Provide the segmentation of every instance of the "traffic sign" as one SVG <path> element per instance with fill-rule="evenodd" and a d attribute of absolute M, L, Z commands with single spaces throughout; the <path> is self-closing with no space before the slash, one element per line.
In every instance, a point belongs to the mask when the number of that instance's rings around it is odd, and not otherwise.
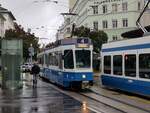
<path fill-rule="evenodd" d="M 29 47 L 28 49 L 29 53 L 29 56 L 34 56 L 34 48 L 33 47 Z"/>
<path fill-rule="evenodd" d="M 29 47 L 28 50 L 28 51 L 32 53 L 33 51 L 34 53 L 34 48 L 33 47 Z"/>

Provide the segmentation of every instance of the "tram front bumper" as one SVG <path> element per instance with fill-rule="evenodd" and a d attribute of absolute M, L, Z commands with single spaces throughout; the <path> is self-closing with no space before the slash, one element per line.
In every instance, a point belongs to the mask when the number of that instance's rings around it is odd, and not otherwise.
<path fill-rule="evenodd" d="M 65 78 L 63 79 L 66 79 L 68 81 L 93 81 L 93 73 L 65 73 Z"/>
<path fill-rule="evenodd" d="M 82 89 L 89 88 L 92 86 L 93 86 L 93 81 L 82 81 Z"/>

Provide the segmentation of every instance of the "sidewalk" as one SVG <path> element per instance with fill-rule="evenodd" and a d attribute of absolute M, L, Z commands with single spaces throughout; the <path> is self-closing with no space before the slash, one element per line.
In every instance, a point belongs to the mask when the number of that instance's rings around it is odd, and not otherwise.
<path fill-rule="evenodd" d="M 31 75 L 27 74 L 29 75 L 24 75 L 24 85 L 23 89 L 19 90 L 1 90 L 0 88 L 0 113 L 82 113 L 83 108 L 82 103 L 74 99 L 73 98 L 62 93 L 53 88 L 49 83 L 44 82 L 40 80 L 38 80 L 37 88 L 33 88 L 32 85 L 32 75 Z M 86 112 L 91 113 L 95 113 L 89 110 Z"/>

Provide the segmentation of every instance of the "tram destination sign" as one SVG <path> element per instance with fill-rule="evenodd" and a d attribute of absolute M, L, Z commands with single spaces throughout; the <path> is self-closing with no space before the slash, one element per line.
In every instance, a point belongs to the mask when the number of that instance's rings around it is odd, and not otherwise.
<path fill-rule="evenodd" d="M 88 48 L 90 44 L 89 39 L 84 38 L 80 38 L 76 40 L 78 41 L 77 42 L 76 47 L 81 48 Z"/>

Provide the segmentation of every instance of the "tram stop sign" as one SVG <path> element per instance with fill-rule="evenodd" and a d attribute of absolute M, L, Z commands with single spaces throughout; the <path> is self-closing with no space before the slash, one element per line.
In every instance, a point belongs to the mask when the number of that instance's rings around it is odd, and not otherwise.
<path fill-rule="evenodd" d="M 28 49 L 29 53 L 30 56 L 34 56 L 34 48 L 33 47 L 29 47 Z"/>

